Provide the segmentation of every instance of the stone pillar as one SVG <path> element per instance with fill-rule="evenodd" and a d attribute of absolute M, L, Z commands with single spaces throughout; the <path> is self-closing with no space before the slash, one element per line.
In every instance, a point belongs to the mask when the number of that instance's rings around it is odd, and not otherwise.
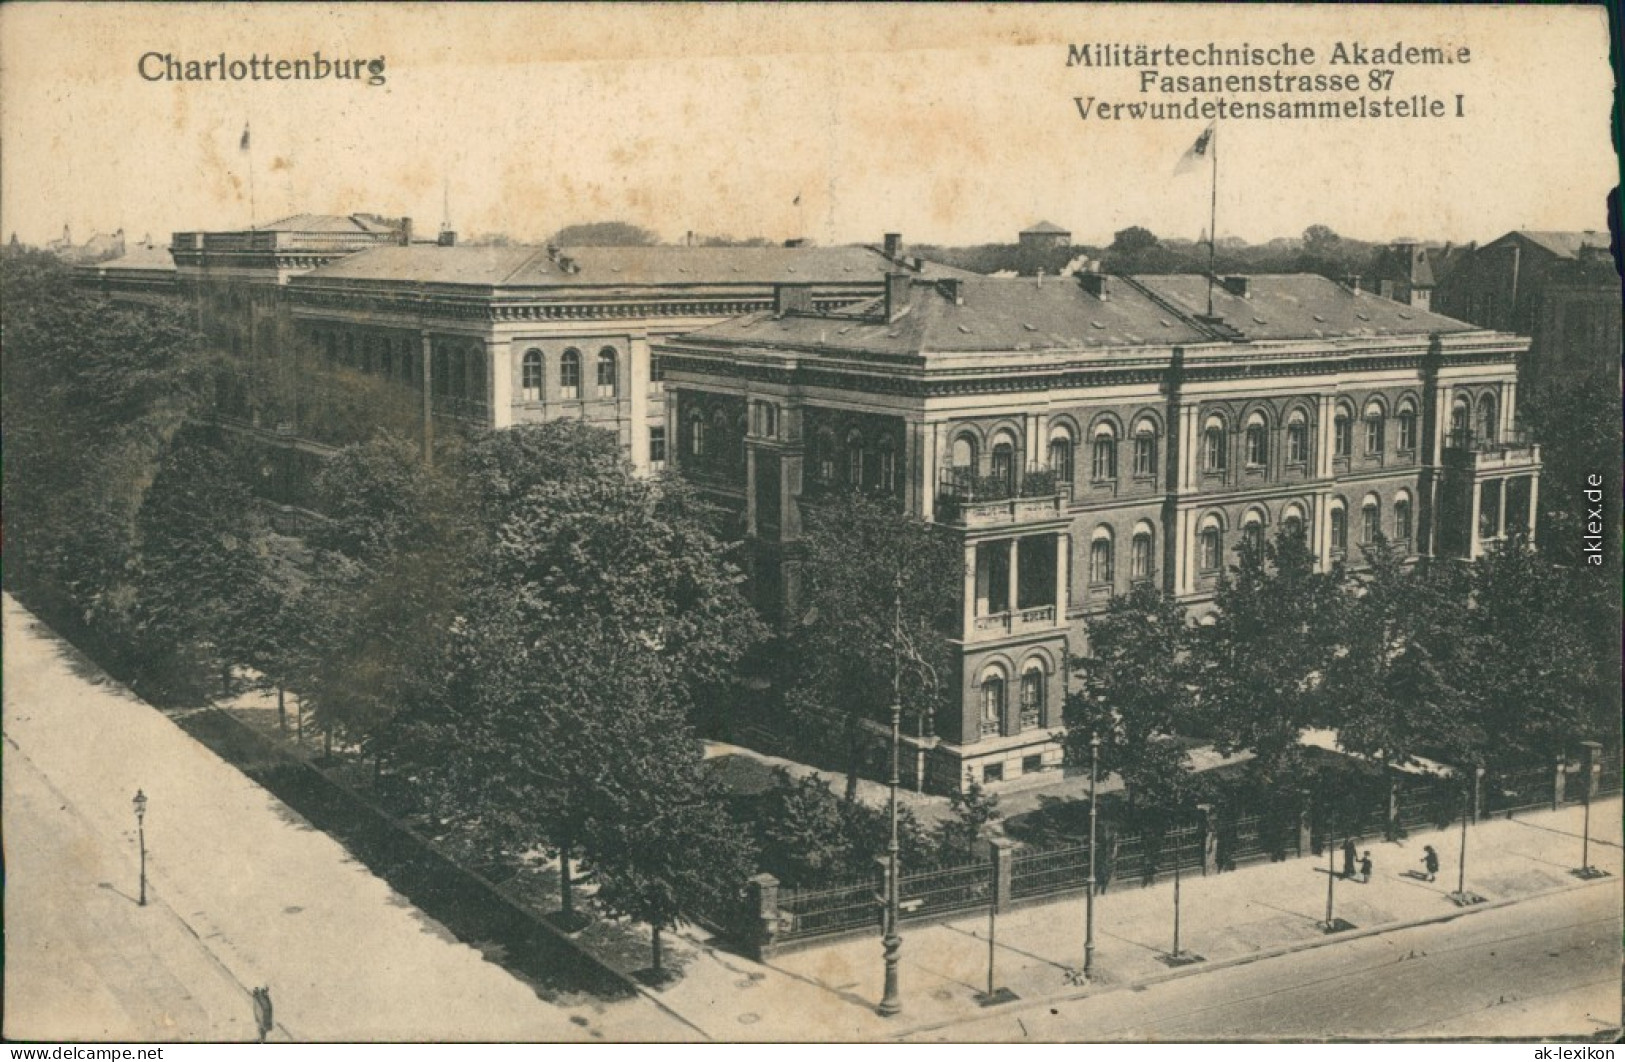
<path fill-rule="evenodd" d="M 1515 405 L 1517 394 L 1517 381 L 1508 381 L 1502 384 L 1501 393 L 1501 401 L 1499 409 L 1499 437 L 1504 440 L 1510 440 L 1516 424 Z"/>
<path fill-rule="evenodd" d="M 1012 538 L 1007 541 L 1008 553 L 1007 576 L 1007 603 L 1010 614 L 1010 629 L 1014 630 L 1016 614 L 1019 610 L 1018 592 L 1019 584 L 1018 566 L 1019 562 L 1019 538 Z"/>
<path fill-rule="evenodd" d="M 1215 805 L 1209 804 L 1197 804 L 1197 810 L 1201 813 L 1203 830 L 1203 858 L 1202 871 L 1204 876 L 1216 875 L 1218 871 L 1218 822 Z"/>
<path fill-rule="evenodd" d="M 687 455 L 683 451 L 679 431 L 679 422 L 677 392 L 667 391 L 664 406 L 666 434 L 666 469 L 674 473 L 681 467 Z"/>
<path fill-rule="evenodd" d="M 757 464 L 759 456 L 757 446 L 747 444 L 746 451 L 745 484 L 746 514 L 746 536 L 756 536 L 758 503 L 757 492 Z"/>
<path fill-rule="evenodd" d="M 1335 414 L 1334 395 L 1321 395 L 1317 399 L 1316 446 L 1314 464 L 1314 476 L 1318 479 L 1326 479 L 1331 477 L 1334 448 Z"/>
<path fill-rule="evenodd" d="M 779 880 L 771 874 L 761 873 L 750 879 L 748 883 L 749 908 L 755 912 L 759 936 L 753 943 L 756 957 L 759 961 L 773 955 L 778 949 L 777 939 L 782 928 L 782 918 L 778 904 Z"/>
<path fill-rule="evenodd" d="M 1070 549 L 1071 536 L 1064 531 L 1056 534 L 1056 548 L 1055 567 L 1056 573 L 1055 606 L 1056 612 L 1055 621 L 1058 627 L 1066 624 L 1069 607 Z"/>
<path fill-rule="evenodd" d="M 989 839 L 992 861 L 993 906 L 995 911 L 1002 914 L 1010 910 L 1013 857 L 1015 842 L 1006 837 L 994 837 Z"/>
<path fill-rule="evenodd" d="M 1482 482 L 1476 480 L 1473 484 L 1469 517 L 1468 535 L 1469 551 L 1469 559 L 1475 560 L 1483 554 L 1480 520 L 1482 500 Z"/>
<path fill-rule="evenodd" d="M 486 392 L 489 412 L 489 423 L 493 429 L 503 429 L 512 426 L 512 415 L 513 367 L 511 350 L 494 340 L 488 340 L 485 345 L 487 368 Z"/>
<path fill-rule="evenodd" d="M 974 636 L 978 593 L 977 546 L 973 543 L 967 543 L 964 547 L 963 597 L 962 622 L 962 640 L 968 641 Z"/>
<path fill-rule="evenodd" d="M 1298 808 L 1297 852 L 1300 857 L 1312 852 L 1312 795 L 1309 789 L 1300 789 L 1299 793 Z M 1330 844 L 1330 834 L 1326 843 Z"/>
<path fill-rule="evenodd" d="M 618 398 L 618 405 L 625 410 L 630 423 L 629 442 L 629 456 L 636 471 L 642 474 L 649 473 L 648 420 L 648 397 L 650 385 L 651 351 L 647 335 L 631 335 L 629 339 L 629 350 L 624 371 L 622 398 Z M 668 439 L 668 453 L 671 444 Z"/>
<path fill-rule="evenodd" d="M 1024 416 L 1024 465 L 1022 472 L 1023 476 L 1027 469 L 1035 468 L 1045 455 L 1041 451 L 1041 438 L 1046 418 L 1040 413 L 1029 413 Z"/>
<path fill-rule="evenodd" d="M 1193 406 L 1186 406 L 1181 409 L 1181 419 L 1177 429 L 1180 433 L 1179 458 L 1179 474 L 1178 478 L 1181 492 L 1190 492 L 1196 490 L 1199 464 L 1201 457 L 1199 443 L 1198 409 Z"/>
<path fill-rule="evenodd" d="M 1504 540 L 1506 533 L 1507 495 L 1507 487 L 1510 480 L 1504 478 L 1497 481 L 1498 485 L 1497 498 L 1497 540 Z"/>
<path fill-rule="evenodd" d="M 1579 783 L 1583 786 L 1584 798 L 1588 803 L 1596 801 L 1600 782 L 1602 745 L 1594 741 L 1582 742 L 1582 777 Z"/>
<path fill-rule="evenodd" d="M 1527 477 L 1529 485 L 1529 500 L 1527 532 L 1530 544 L 1534 545 L 1537 523 L 1539 480 L 1539 474 L 1532 474 Z"/>

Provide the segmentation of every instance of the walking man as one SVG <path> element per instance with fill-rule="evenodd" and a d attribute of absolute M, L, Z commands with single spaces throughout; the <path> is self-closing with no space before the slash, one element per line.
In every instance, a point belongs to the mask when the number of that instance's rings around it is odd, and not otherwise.
<path fill-rule="evenodd" d="M 1352 879 L 1356 872 L 1356 849 L 1351 839 L 1345 839 L 1341 848 L 1343 863 L 1342 877 L 1346 879 Z"/>
<path fill-rule="evenodd" d="M 1368 884 L 1371 880 L 1373 865 L 1370 852 L 1368 850 L 1363 853 L 1359 864 L 1362 884 Z"/>
<path fill-rule="evenodd" d="M 1439 858 L 1434 848 L 1430 845 L 1424 847 L 1423 861 L 1426 880 L 1434 883 L 1439 867 Z"/>
<path fill-rule="evenodd" d="M 270 998 L 268 986 L 256 987 L 251 991 L 258 1034 L 258 1042 L 264 1043 L 274 1024 L 272 1003 Z"/>

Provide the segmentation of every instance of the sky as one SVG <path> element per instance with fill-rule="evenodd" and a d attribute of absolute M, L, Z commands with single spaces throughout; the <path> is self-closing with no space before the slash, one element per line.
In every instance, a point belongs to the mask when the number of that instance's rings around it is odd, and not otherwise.
<path fill-rule="evenodd" d="M 191 229 L 239 229 L 298 212 L 412 215 L 420 232 L 433 232 L 445 215 L 462 234 L 498 232 L 535 242 L 570 223 L 624 219 L 676 241 L 687 232 L 870 243 L 895 230 L 914 243 L 1007 242 L 1040 218 L 1064 225 L 1079 243 L 1105 243 L 1117 229 L 1140 224 L 1163 236 L 1197 238 L 1215 206 L 1219 234 L 1260 241 L 1324 224 L 1349 237 L 1489 240 L 1512 228 L 1605 229 L 1604 197 L 1619 178 L 1608 127 L 1613 85 L 1601 7 L 1183 6 L 1146 5 L 738 7 L 569 6 L 8 4 L 0 11 L 0 231 L 31 243 L 122 228 L 133 238 Z M 1444 119 L 1218 122 L 1218 191 L 1210 205 L 1209 169 L 1177 177 L 1174 166 L 1207 124 L 1202 119 L 1082 120 L 1075 98 L 1124 104 L 1189 100 L 1191 93 L 1141 93 L 1140 69 L 1067 66 L 1069 45 L 1109 43 L 1186 47 L 1295 44 L 1321 54 L 1289 73 L 1359 76 L 1361 89 L 1315 98 L 1432 97 L 1448 109 Z M 307 58 L 315 53 L 385 59 L 385 81 L 146 81 L 141 56 Z M 1450 65 L 1329 65 L 1337 45 L 1468 47 L 1471 61 Z M 1272 72 L 1269 66 L 1170 72 L 1175 75 Z M 1385 90 L 1368 90 L 1372 71 L 1390 70 Z"/>

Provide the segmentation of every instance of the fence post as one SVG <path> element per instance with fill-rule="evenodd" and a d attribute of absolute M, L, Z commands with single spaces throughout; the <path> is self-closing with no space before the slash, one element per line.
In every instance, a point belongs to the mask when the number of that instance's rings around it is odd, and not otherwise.
<path fill-rule="evenodd" d="M 780 883 L 778 879 L 769 873 L 761 873 L 749 879 L 748 888 L 751 903 L 758 920 L 756 940 L 752 942 L 758 961 L 770 957 L 777 951 L 777 939 L 782 926 L 778 898 Z"/>
<path fill-rule="evenodd" d="M 1202 870 L 1204 876 L 1214 875 L 1218 874 L 1218 824 L 1215 804 L 1197 804 L 1197 809 L 1201 813 L 1203 833 L 1202 844 L 1203 857 Z"/>
<path fill-rule="evenodd" d="M 1015 842 L 1008 837 L 994 837 L 989 839 L 992 859 L 993 900 L 994 909 L 1000 914 L 1009 911 L 1011 900 L 1013 853 Z"/>
<path fill-rule="evenodd" d="M 1552 808 L 1555 812 L 1562 807 L 1566 793 L 1566 780 L 1567 766 L 1566 757 L 1560 753 L 1555 760 L 1553 778 L 1553 797 Z"/>
<path fill-rule="evenodd" d="M 1597 799 L 1600 784 L 1601 766 L 1601 744 L 1594 741 L 1582 742 L 1583 755 L 1582 768 L 1584 775 L 1581 783 L 1585 788 L 1585 799 L 1589 804 Z"/>

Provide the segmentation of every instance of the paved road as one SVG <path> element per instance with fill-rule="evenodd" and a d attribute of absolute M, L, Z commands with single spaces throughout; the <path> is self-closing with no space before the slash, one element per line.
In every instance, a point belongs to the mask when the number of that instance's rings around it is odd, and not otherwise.
<path fill-rule="evenodd" d="M 1117 991 L 1044 1006 L 1009 1010 L 994 1017 L 917 1034 L 910 1039 L 927 1042 L 1020 1040 L 1141 1041 L 1512 1037 L 1522 1039 L 1620 1027 L 1621 913 L 1614 889 L 1597 887 L 1531 900 L 1449 921 L 1365 938 L 1157 984 L 1138 991 Z"/>

